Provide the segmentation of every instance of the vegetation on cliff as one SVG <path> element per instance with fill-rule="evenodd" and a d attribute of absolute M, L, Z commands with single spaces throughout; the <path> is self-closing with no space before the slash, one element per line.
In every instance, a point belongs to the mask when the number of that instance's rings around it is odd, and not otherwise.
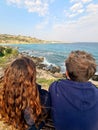
<path fill-rule="evenodd" d="M 4 34 L 0 34 L 0 43 L 15 43 L 13 44 L 18 43 L 45 43 L 48 41 L 37 39 L 38 38 L 33 38 L 28 36 L 14 35 Z"/>
<path fill-rule="evenodd" d="M 9 60 L 15 57 L 18 56 L 19 53 L 17 49 L 9 47 L 4 46 L 0 46 L 0 66 L 5 66 L 6 65 L 8 61 L 11 61 Z"/>

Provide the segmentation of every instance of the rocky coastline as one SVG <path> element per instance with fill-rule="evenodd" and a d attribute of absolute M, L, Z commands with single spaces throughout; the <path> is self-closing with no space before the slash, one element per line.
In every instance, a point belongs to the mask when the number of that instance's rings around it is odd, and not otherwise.
<path fill-rule="evenodd" d="M 65 78 L 65 74 L 63 73 L 61 73 L 61 69 L 60 66 L 53 66 L 52 64 L 50 65 L 44 64 L 44 57 L 40 57 L 30 56 L 25 52 L 21 53 L 20 52 L 17 56 L 13 56 L 7 59 L 6 64 L 5 62 L 4 66 L 0 66 L 0 80 L 1 82 L 4 75 L 4 72 L 7 66 L 14 60 L 19 57 L 24 56 L 30 57 L 34 62 L 36 64 L 37 78 L 38 79 L 44 79 L 48 80 L 51 79 L 55 80 L 63 78 Z M 98 76 L 95 75 L 92 79 L 89 80 L 94 83 L 94 84 L 98 86 Z"/>

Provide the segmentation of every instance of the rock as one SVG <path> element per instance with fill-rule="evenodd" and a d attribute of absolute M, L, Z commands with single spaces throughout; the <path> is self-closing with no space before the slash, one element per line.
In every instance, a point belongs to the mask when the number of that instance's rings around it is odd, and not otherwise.
<path fill-rule="evenodd" d="M 46 70 L 47 66 L 47 65 L 40 63 L 42 64 L 38 64 L 37 67 L 37 68 L 41 69 Z"/>
<path fill-rule="evenodd" d="M 44 57 L 35 57 L 33 56 L 31 57 L 35 64 L 37 65 L 41 64 L 44 60 Z"/>
<path fill-rule="evenodd" d="M 93 75 L 92 80 L 97 81 L 98 81 L 98 72 L 96 72 L 94 76 Z"/>
<path fill-rule="evenodd" d="M 53 77 L 58 78 L 63 78 L 63 77 L 62 73 L 59 73 L 57 72 L 53 74 Z"/>
<path fill-rule="evenodd" d="M 62 69 L 58 66 L 53 66 L 52 64 L 48 66 L 47 69 L 49 71 L 52 73 L 54 73 L 58 72 L 58 74 L 61 70 Z"/>
<path fill-rule="evenodd" d="M 41 78 L 50 79 L 55 79 L 55 78 L 52 74 L 45 70 L 39 69 L 37 69 L 37 78 Z"/>

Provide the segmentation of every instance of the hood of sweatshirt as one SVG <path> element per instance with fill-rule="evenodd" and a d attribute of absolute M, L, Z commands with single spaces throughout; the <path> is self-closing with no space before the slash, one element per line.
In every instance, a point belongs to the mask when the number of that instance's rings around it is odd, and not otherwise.
<path fill-rule="evenodd" d="M 53 83 L 58 87 L 56 87 L 58 95 L 62 95 L 65 100 L 68 99 L 66 100 L 76 108 L 83 111 L 90 109 L 95 106 L 97 101 L 98 101 L 98 90 L 96 91 L 97 88 L 90 82 L 77 82 L 69 80 L 58 80 L 60 81 Z"/>

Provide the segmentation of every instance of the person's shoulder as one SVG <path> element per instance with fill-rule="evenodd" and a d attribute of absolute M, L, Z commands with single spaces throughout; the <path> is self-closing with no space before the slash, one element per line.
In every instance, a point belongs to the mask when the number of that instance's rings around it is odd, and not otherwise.
<path fill-rule="evenodd" d="M 38 86 L 39 93 L 41 97 L 45 97 L 44 98 L 49 96 L 49 92 L 45 89 L 43 89 L 41 85 L 38 84 L 37 86 Z"/>
<path fill-rule="evenodd" d="M 41 85 L 37 84 L 38 90 L 39 90 L 39 94 L 41 102 L 42 105 L 48 107 L 50 106 L 50 93 L 45 89 L 43 89 Z"/>
<path fill-rule="evenodd" d="M 59 79 L 57 80 L 50 84 L 52 85 L 49 86 L 56 85 L 62 83 L 64 79 Z"/>
<path fill-rule="evenodd" d="M 63 80 L 64 79 L 59 79 L 57 80 L 50 84 L 52 85 L 49 86 L 49 90 L 53 89 L 57 87 L 61 84 L 62 84 Z"/>

